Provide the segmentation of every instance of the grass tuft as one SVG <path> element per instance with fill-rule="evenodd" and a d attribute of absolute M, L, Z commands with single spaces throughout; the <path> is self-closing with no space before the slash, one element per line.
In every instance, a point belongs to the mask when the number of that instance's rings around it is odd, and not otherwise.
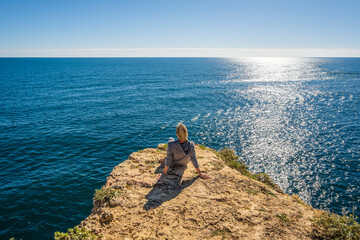
<path fill-rule="evenodd" d="M 65 232 L 55 232 L 54 235 L 54 239 L 57 240 L 70 240 L 74 239 L 79 240 L 92 240 L 101 239 L 101 237 L 99 237 L 92 233 L 84 227 L 80 229 L 76 227 L 68 229 L 68 232 L 64 233 Z"/>
<path fill-rule="evenodd" d="M 275 197 L 277 197 L 276 194 L 275 194 L 268 190 L 264 189 L 262 189 L 262 192 L 265 194 L 271 195 Z"/>
<path fill-rule="evenodd" d="M 250 174 L 250 173 L 247 166 L 246 165 L 243 161 L 239 161 L 239 157 L 237 156 L 233 150 L 227 147 L 217 152 L 216 151 L 217 156 L 221 158 L 225 163 L 225 164 L 234 169 L 235 169 L 240 172 L 244 175 L 249 176 Z"/>
<path fill-rule="evenodd" d="M 95 189 L 94 200 L 96 201 L 101 202 L 110 201 L 108 200 L 113 199 L 120 195 L 121 192 L 112 188 L 109 188 L 103 187 L 99 190 Z"/>
<path fill-rule="evenodd" d="M 203 150 L 207 149 L 206 148 L 204 145 L 198 144 L 198 147 Z"/>
<path fill-rule="evenodd" d="M 357 217 L 353 214 L 347 215 L 343 214 L 343 216 L 338 215 L 333 213 L 326 213 L 316 216 L 312 219 L 313 225 L 313 237 L 316 239 L 338 239 L 345 240 L 360 239 L 360 225 L 357 221 Z"/>
<path fill-rule="evenodd" d="M 264 173 L 257 173 L 255 174 L 251 174 L 251 178 L 264 183 L 274 189 L 279 192 L 283 192 L 282 191 L 278 185 L 273 182 L 273 181 L 268 174 Z"/>
<path fill-rule="evenodd" d="M 262 212 L 266 212 L 266 210 L 261 208 L 262 209 L 256 209 L 257 211 Z"/>
<path fill-rule="evenodd" d="M 289 223 L 290 221 L 290 220 L 287 216 L 286 214 L 282 213 L 277 213 L 275 216 L 277 217 L 283 222 Z"/>
<path fill-rule="evenodd" d="M 249 194 L 258 195 L 259 193 L 259 191 L 252 189 L 248 189 L 245 191 Z"/>

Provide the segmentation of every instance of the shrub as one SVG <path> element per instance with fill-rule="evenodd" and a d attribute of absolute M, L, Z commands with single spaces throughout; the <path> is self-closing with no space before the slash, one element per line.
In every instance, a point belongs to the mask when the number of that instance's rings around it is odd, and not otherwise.
<path fill-rule="evenodd" d="M 279 186 L 275 184 L 269 176 L 265 173 L 260 173 L 254 174 L 252 173 L 248 170 L 248 166 L 242 161 L 240 161 L 238 155 L 237 156 L 233 150 L 226 147 L 226 148 L 219 151 L 215 152 L 225 163 L 225 164 L 234 169 L 235 169 L 244 175 L 250 177 L 255 180 L 262 182 L 266 184 L 275 190 L 279 192 L 283 192 L 282 191 Z"/>
<path fill-rule="evenodd" d="M 99 190 L 95 189 L 94 200 L 97 201 L 101 202 L 108 201 L 111 199 L 113 199 L 120 195 L 120 193 L 119 191 L 109 187 L 110 188 L 103 187 Z"/>
<path fill-rule="evenodd" d="M 205 150 L 207 148 L 203 145 L 199 144 L 198 147 L 203 150 Z"/>
<path fill-rule="evenodd" d="M 223 149 L 218 151 L 217 154 L 223 161 L 227 163 L 227 162 L 238 161 L 239 158 L 232 149 L 230 149 L 227 147 L 226 147 Z"/>
<path fill-rule="evenodd" d="M 312 219 L 313 225 L 313 234 L 314 238 L 319 239 L 332 239 L 351 240 L 360 239 L 360 224 L 356 221 L 357 217 L 352 214 L 348 216 L 344 214 L 342 216 L 332 213 L 326 213 L 316 216 Z"/>
<path fill-rule="evenodd" d="M 99 237 L 92 233 L 90 231 L 83 227 L 80 229 L 76 227 L 68 229 L 68 232 L 64 233 L 65 232 L 55 232 L 54 235 L 54 239 L 57 240 L 94 240 L 102 238 L 100 237 Z"/>
<path fill-rule="evenodd" d="M 244 162 L 243 161 L 239 161 L 239 157 L 237 156 L 233 150 L 226 147 L 226 148 L 221 150 L 217 152 L 217 156 L 219 156 L 225 163 L 227 165 L 232 168 L 237 170 L 243 174 L 247 176 L 251 175 L 250 174 L 249 170 L 246 168 L 248 168 Z"/>
<path fill-rule="evenodd" d="M 250 177 L 256 180 L 264 183 L 272 188 L 277 191 L 282 193 L 282 191 L 280 187 L 276 184 L 273 181 L 268 174 L 264 173 L 257 173 L 255 174 L 251 174 L 251 176 Z"/>

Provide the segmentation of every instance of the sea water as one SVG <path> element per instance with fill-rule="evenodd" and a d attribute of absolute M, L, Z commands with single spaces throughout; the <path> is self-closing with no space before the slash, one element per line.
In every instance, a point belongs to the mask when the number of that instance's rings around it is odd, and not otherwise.
<path fill-rule="evenodd" d="M 190 140 L 217 149 L 228 147 L 235 149 L 240 158 L 255 172 L 266 172 L 288 194 L 296 193 L 307 203 L 314 207 L 329 210 L 338 213 L 353 212 L 360 217 L 360 188 L 360 58 L 241 58 L 235 59 L 213 58 L 1 58 L 0 63 L 0 157 L 0 238 L 50 239 L 55 231 L 63 231 L 78 224 L 90 214 L 94 190 L 102 186 L 113 167 L 125 160 L 130 153 L 166 142 L 169 136 L 176 137 L 175 132 L 176 125 L 181 122 L 188 126 Z"/>

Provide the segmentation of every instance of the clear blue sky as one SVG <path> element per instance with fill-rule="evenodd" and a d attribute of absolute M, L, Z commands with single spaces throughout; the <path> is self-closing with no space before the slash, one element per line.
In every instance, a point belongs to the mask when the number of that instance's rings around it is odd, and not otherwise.
<path fill-rule="evenodd" d="M 342 49 L 346 48 L 355 49 L 360 49 L 360 0 L 301 0 L 297 1 L 257 0 L 240 1 L 230 0 L 163 0 L 150 0 L 144 1 L 132 0 L 116 1 L 100 0 L 96 1 L 86 0 L 0 0 L 0 49 L 66 49 L 99 48 L 269 48 L 280 49 L 305 48 Z"/>

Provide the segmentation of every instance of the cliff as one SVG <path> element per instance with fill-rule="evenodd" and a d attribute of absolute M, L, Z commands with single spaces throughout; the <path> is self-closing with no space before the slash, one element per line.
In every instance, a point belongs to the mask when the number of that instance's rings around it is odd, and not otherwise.
<path fill-rule="evenodd" d="M 226 164 L 214 150 L 200 146 L 196 147 L 197 155 L 201 170 L 206 172 L 211 178 L 207 180 L 199 178 L 190 162 L 187 169 L 180 169 L 170 170 L 166 177 L 156 180 L 157 173 L 162 172 L 162 162 L 166 156 L 166 146 L 160 144 L 158 149 L 145 149 L 131 154 L 128 159 L 114 168 L 102 189 L 97 191 L 94 198 L 94 207 L 91 214 L 79 226 L 84 227 L 97 235 L 103 235 L 102 239 L 269 239 L 311 239 L 312 228 L 310 218 L 321 212 L 307 205 L 296 195 L 291 196 L 282 192 L 277 186 L 267 181 L 240 173 L 237 165 Z"/>

